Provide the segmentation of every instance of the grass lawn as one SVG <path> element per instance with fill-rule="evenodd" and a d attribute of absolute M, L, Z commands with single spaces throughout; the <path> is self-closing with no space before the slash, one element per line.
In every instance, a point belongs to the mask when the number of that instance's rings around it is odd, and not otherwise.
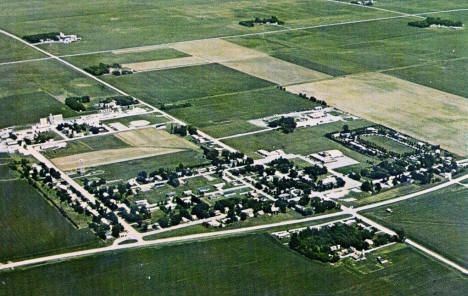
<path fill-rule="evenodd" d="M 42 46 L 46 50 L 62 54 L 114 49 L 205 38 L 283 29 L 275 26 L 258 26 L 251 28 L 238 25 L 239 21 L 252 19 L 256 16 L 267 17 L 274 15 L 286 22 L 286 26 L 297 27 L 389 16 L 393 13 L 344 5 L 318 0 L 286 2 L 282 0 L 270 0 L 267 4 L 253 0 L 248 0 L 240 2 L 232 0 L 200 0 L 187 2 L 183 0 L 142 1 L 118 0 L 107 2 L 96 0 L 87 1 L 86 6 L 81 3 L 73 3 L 63 0 L 59 0 L 52 3 L 40 1 L 33 2 L 8 0 L 4 1 L 0 15 L 0 26 L 20 36 L 45 32 L 60 31 L 70 34 L 79 34 L 83 40 L 70 44 L 53 44 Z"/>
<path fill-rule="evenodd" d="M 173 168 L 178 167 L 179 163 L 183 163 L 185 167 L 193 166 L 197 166 L 208 163 L 201 152 L 197 151 L 189 150 L 174 153 L 134 160 L 106 165 L 86 169 L 88 173 L 96 172 L 98 177 L 102 177 L 109 181 L 119 179 L 127 180 L 137 176 L 138 172 L 143 171 L 150 173 L 161 168 Z"/>
<path fill-rule="evenodd" d="M 386 212 L 386 207 L 378 208 L 364 212 L 365 215 L 393 228 L 403 228 L 409 238 L 413 239 L 430 248 L 465 266 L 468 266 L 468 255 L 466 251 L 466 246 L 468 242 L 468 227 L 466 219 L 466 214 L 468 189 L 459 185 L 453 185 L 443 189 L 410 199 L 391 206 L 393 213 Z"/>
<path fill-rule="evenodd" d="M 366 136 L 362 138 L 367 141 L 368 141 L 386 149 L 388 151 L 392 151 L 400 154 L 412 152 L 414 151 L 414 149 L 405 145 L 404 145 L 386 137 L 382 136 L 374 135 L 370 135 L 372 136 Z"/>
<path fill-rule="evenodd" d="M 279 131 L 273 131 L 225 140 L 225 143 L 241 151 L 254 158 L 260 158 L 260 155 L 256 154 L 257 150 L 262 149 L 270 151 L 280 149 L 284 150 L 287 153 L 306 155 L 326 150 L 337 149 L 341 151 L 346 155 L 360 162 L 362 166 L 366 166 L 366 161 L 372 161 L 373 159 L 343 146 L 336 142 L 324 137 L 325 134 L 342 130 L 342 126 L 347 123 L 350 129 L 371 125 L 370 122 L 362 120 L 352 120 L 354 121 L 329 123 L 313 127 L 295 129 L 294 133 L 285 134 Z"/>
<path fill-rule="evenodd" d="M 65 148 L 45 150 L 43 153 L 46 157 L 51 158 L 62 157 L 82 153 L 102 150 L 105 149 L 115 149 L 129 147 L 131 146 L 113 135 L 105 135 L 103 136 L 99 136 L 91 137 L 70 141 L 67 142 L 67 146 Z"/>
<path fill-rule="evenodd" d="M 84 68 L 91 66 L 97 65 L 100 63 L 110 64 L 119 63 L 119 64 L 134 63 L 157 60 L 171 59 L 176 58 L 185 57 L 189 55 L 170 48 L 164 48 L 164 49 L 136 52 L 127 52 L 119 53 L 109 52 L 86 55 L 73 56 L 69 57 L 65 57 L 64 59 L 77 66 Z"/>
<path fill-rule="evenodd" d="M 174 103 L 178 101 L 242 91 L 272 86 L 272 84 L 263 80 L 248 75 L 217 64 L 204 65 L 156 71 L 144 72 L 128 75 L 118 77 L 109 75 L 104 77 L 105 80 L 115 86 L 157 107 L 163 103 Z"/>
<path fill-rule="evenodd" d="M 29 185 L 24 180 L 15 180 L 13 181 L 1 182 L 0 191 L 0 227 L 2 231 L 0 238 L 0 262 L 5 262 L 9 260 L 18 260 L 22 258 L 42 256 L 69 251 L 100 246 L 100 242 L 90 230 L 86 228 L 78 230 L 60 214 L 58 210 L 53 207 Z"/>
<path fill-rule="evenodd" d="M 172 115 L 198 127 L 204 131 L 215 137 L 223 137 L 252 131 L 262 129 L 247 122 L 248 120 L 260 118 L 271 115 L 306 110 L 314 108 L 317 104 L 286 92 L 275 88 L 273 89 L 266 89 L 214 97 L 191 100 L 192 107 L 173 109 L 168 111 Z"/>
<path fill-rule="evenodd" d="M 267 234 L 257 234 L 166 246 L 141 248 L 90 256 L 62 262 L 4 272 L 0 274 L 1 279 L 4 283 L 0 288 L 0 295 L 27 295 L 31 294 L 52 295 L 136 295 L 154 295 L 156 290 L 158 295 L 312 295 L 397 295 L 466 295 L 467 281 L 465 277 L 404 245 L 398 245 L 378 251 L 370 259 L 359 264 L 352 262 L 344 262 L 334 266 L 313 261 L 291 251 Z M 378 254 L 392 262 L 382 267 L 378 265 L 375 259 Z"/>
<path fill-rule="evenodd" d="M 150 122 L 150 124 L 154 124 L 163 123 L 168 121 L 168 119 L 158 113 L 149 113 L 151 114 L 138 115 L 125 117 L 114 119 L 103 121 L 104 124 L 109 124 L 117 122 L 121 123 L 126 126 L 128 127 L 129 125 L 132 121 L 143 120 Z"/>

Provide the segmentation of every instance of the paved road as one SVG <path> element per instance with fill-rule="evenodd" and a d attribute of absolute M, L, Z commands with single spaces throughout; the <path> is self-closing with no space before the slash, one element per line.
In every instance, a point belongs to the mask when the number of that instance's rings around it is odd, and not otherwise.
<path fill-rule="evenodd" d="M 223 140 L 235 138 L 247 136 L 256 134 L 261 133 L 268 132 L 270 131 L 279 129 L 281 127 L 275 127 L 273 128 L 269 128 L 256 131 L 243 133 L 219 138 L 216 140 Z"/>

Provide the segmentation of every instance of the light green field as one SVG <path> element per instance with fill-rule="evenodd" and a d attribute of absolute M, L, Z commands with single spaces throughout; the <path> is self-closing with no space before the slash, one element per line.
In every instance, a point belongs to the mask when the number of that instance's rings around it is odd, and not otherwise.
<path fill-rule="evenodd" d="M 256 78 L 217 64 L 205 65 L 139 73 L 117 77 L 113 76 L 106 76 L 105 80 L 115 86 L 157 107 L 163 103 L 174 103 L 178 101 L 242 91 L 272 86 L 272 84 L 263 80 Z"/>
<path fill-rule="evenodd" d="M 314 108 L 317 104 L 286 92 L 276 89 L 266 89 L 214 97 L 191 100 L 192 107 L 168 110 L 172 115 L 198 127 L 204 131 L 215 137 L 221 137 L 248 132 L 261 129 L 247 122 L 248 120 L 260 118 L 271 115 L 306 110 Z"/>
<path fill-rule="evenodd" d="M 324 137 L 325 134 L 342 130 L 342 125 L 347 124 L 352 129 L 371 125 L 370 122 L 362 120 L 354 120 L 354 121 L 330 123 L 312 127 L 295 129 L 294 133 L 285 134 L 279 131 L 266 132 L 242 137 L 225 140 L 223 142 L 237 149 L 254 158 L 260 158 L 256 151 L 262 149 L 269 151 L 281 149 L 287 153 L 306 155 L 326 150 L 338 149 L 348 156 L 360 162 L 362 166 L 368 166 L 367 161 L 374 161 L 373 159 L 343 146 L 336 142 Z"/>
<path fill-rule="evenodd" d="M 1 273 L 2 280 L 6 283 L 0 287 L 0 295 L 28 295 L 32 294 L 51 295 L 127 295 L 131 294 L 146 295 L 175 295 L 362 295 L 434 295 L 465 295 L 468 287 L 466 278 L 443 265 L 403 245 L 398 245 L 380 250 L 370 255 L 368 260 L 358 263 L 347 261 L 334 266 L 310 260 L 291 251 L 267 234 L 260 234 L 161 247 L 141 248 L 90 256 L 68 261 Z M 382 266 L 377 263 L 376 256 L 382 256 L 392 263 Z"/>
<path fill-rule="evenodd" d="M 145 120 L 152 124 L 164 123 L 169 121 L 168 119 L 158 113 L 149 113 L 151 114 L 138 115 L 125 117 L 114 119 L 103 121 L 104 124 L 109 124 L 117 122 L 121 123 L 126 126 L 128 127 L 131 122 L 134 121 L 141 120 Z"/>
<path fill-rule="evenodd" d="M 414 149 L 399 143 L 391 139 L 387 138 L 383 136 L 376 136 L 370 135 L 372 136 L 366 136 L 362 138 L 367 141 L 368 141 L 386 149 L 388 151 L 392 151 L 396 153 L 400 153 L 400 154 L 412 152 L 414 151 Z"/>
<path fill-rule="evenodd" d="M 117 53 L 109 52 L 87 55 L 83 55 L 68 57 L 63 58 L 75 65 L 83 68 L 100 64 L 98 63 L 112 64 L 117 63 L 121 64 L 142 62 L 147 61 L 170 59 L 184 57 L 189 56 L 174 49 L 166 48 L 162 49 L 154 50 L 137 52 L 121 53 Z"/>
<path fill-rule="evenodd" d="M 47 203 L 45 199 L 35 191 L 33 187 L 29 185 L 23 180 L 16 180 L 12 181 L 1 181 L 0 186 L 0 227 L 2 231 L 0 238 L 0 244 L 3 246 L 0 249 L 0 262 L 5 262 L 9 260 L 17 260 L 22 258 L 42 256 L 70 251 L 77 249 L 96 247 L 100 245 L 99 240 L 87 228 L 78 230 L 60 214 L 58 210 Z M 0 295 L 4 292 L 0 290 Z"/>
<path fill-rule="evenodd" d="M 116 149 L 121 148 L 132 147 L 113 135 L 105 135 L 103 136 L 98 136 L 85 138 L 77 140 L 69 141 L 68 140 L 66 148 L 54 149 L 45 150 L 43 154 L 47 157 L 50 158 L 62 157 L 82 153 L 102 150 L 105 149 Z"/>
<path fill-rule="evenodd" d="M 463 0 L 440 1 L 436 0 L 427 0 L 423 1 L 413 0 L 380 0 L 373 5 L 377 8 L 382 8 L 389 9 L 401 12 L 412 13 L 419 13 L 435 11 L 456 9 L 467 8 L 467 3 Z"/>
<path fill-rule="evenodd" d="M 465 266 L 468 266 L 468 255 L 466 251 L 466 246 L 468 242 L 468 227 L 466 219 L 466 213 L 468 189 L 459 185 L 452 185 L 452 186 L 408 200 L 399 203 L 391 206 L 393 213 L 389 213 L 385 210 L 388 206 L 371 210 L 363 213 L 367 216 L 393 228 L 403 228 L 407 236 Z"/>
<path fill-rule="evenodd" d="M 289 26 L 297 27 L 389 16 L 392 13 L 341 5 L 320 0 L 302 1 L 293 1 L 275 0 L 265 3 L 252 0 L 237 1 L 231 0 L 200 0 L 187 2 L 183 0 L 141 1 L 120 0 L 103 3 L 97 0 L 87 1 L 86 6 L 63 0 L 57 0 L 52 3 L 40 1 L 17 1 L 9 0 L 3 4 L 0 16 L 0 26 L 20 36 L 31 34 L 58 31 L 82 35 L 82 41 L 67 45 L 55 44 L 43 46 L 46 50 L 62 54 L 114 49 L 189 40 L 283 29 L 273 26 L 260 26 L 249 28 L 238 25 L 239 21 L 252 19 L 256 16 L 267 17 L 275 15 Z"/>

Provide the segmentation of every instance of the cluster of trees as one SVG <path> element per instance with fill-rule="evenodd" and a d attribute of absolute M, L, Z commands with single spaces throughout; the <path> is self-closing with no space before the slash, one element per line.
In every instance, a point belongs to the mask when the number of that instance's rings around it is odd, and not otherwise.
<path fill-rule="evenodd" d="M 112 65 L 107 64 L 103 63 L 99 63 L 98 65 L 95 65 L 84 68 L 84 70 L 93 75 L 98 76 L 99 76 L 110 73 L 110 68 L 114 68 L 119 69 L 121 68 L 120 64 L 116 63 L 115 63 Z"/>
<path fill-rule="evenodd" d="M 317 99 L 317 98 L 313 96 L 307 97 L 307 95 L 302 93 L 299 93 L 299 97 L 310 100 L 310 101 L 315 102 L 325 107 L 327 106 L 327 103 L 325 101 Z"/>
<path fill-rule="evenodd" d="M 254 27 L 255 24 L 268 24 L 266 23 L 273 24 L 284 25 L 284 22 L 280 20 L 275 16 L 271 16 L 270 18 L 263 18 L 255 17 L 254 20 L 240 21 L 239 24 L 240 25 L 248 27 Z"/>
<path fill-rule="evenodd" d="M 61 34 L 58 32 L 52 32 L 48 33 L 43 33 L 31 35 L 28 35 L 21 37 L 25 40 L 31 43 L 38 43 L 42 41 L 40 40 L 50 40 L 59 41 L 59 37 L 57 37 Z"/>
<path fill-rule="evenodd" d="M 100 129 L 98 127 L 90 126 L 86 124 L 79 124 L 75 122 L 75 123 L 72 124 L 68 123 L 62 123 L 57 126 L 57 130 L 61 131 L 67 128 L 77 133 L 86 132 L 89 130 L 90 132 L 94 134 L 98 134 L 100 131 Z M 69 134 L 68 136 L 73 138 L 73 134 Z"/>
<path fill-rule="evenodd" d="M 188 126 L 178 125 L 177 126 L 171 125 L 170 133 L 173 134 L 177 134 L 183 137 L 184 137 L 188 134 L 192 135 L 197 134 L 197 130 L 196 128 L 192 126 Z"/>
<path fill-rule="evenodd" d="M 441 19 L 440 17 L 435 18 L 433 17 L 427 17 L 425 20 L 409 22 L 408 25 L 411 26 L 422 28 L 426 28 L 431 26 L 432 25 L 438 25 L 448 27 L 462 27 L 463 25 L 464 24 L 460 21 L 454 21 L 445 19 Z"/>
<path fill-rule="evenodd" d="M 36 134 L 34 138 L 34 143 L 44 143 L 53 138 L 52 134 L 48 132 L 41 132 L 37 134 Z M 25 139 L 26 143 L 27 145 L 31 144 L 26 141 L 28 139 Z"/>
<path fill-rule="evenodd" d="M 340 205 L 330 200 L 324 200 L 319 197 L 313 197 L 311 198 L 307 195 L 305 195 L 296 203 L 305 208 L 299 212 L 304 216 L 306 216 L 314 214 L 323 213 L 329 210 L 340 209 Z M 293 201 L 288 204 L 292 209 L 297 204 Z"/>
<path fill-rule="evenodd" d="M 111 102 L 114 101 L 117 105 L 122 106 L 128 106 L 136 104 L 138 104 L 138 100 L 137 100 L 130 96 L 112 96 L 114 97 L 109 97 L 100 101 L 100 103 L 102 103 L 106 104 Z"/>
<path fill-rule="evenodd" d="M 80 97 L 69 97 L 65 99 L 65 104 L 73 110 L 80 112 L 81 111 L 85 111 L 86 109 L 85 103 L 89 103 L 90 101 L 90 97 L 88 96 L 84 96 Z"/>
<path fill-rule="evenodd" d="M 367 239 L 373 239 L 375 246 L 383 245 L 389 242 L 398 240 L 398 237 L 394 237 L 384 234 L 377 235 L 373 232 L 362 229 L 355 225 L 347 225 L 339 223 L 330 227 L 324 227 L 319 230 L 307 228 L 299 233 L 292 233 L 289 245 L 290 248 L 308 257 L 309 258 L 319 260 L 323 262 L 335 262 L 339 260 L 339 256 L 334 252 L 332 252 L 330 247 L 336 245 L 340 245 L 342 249 L 353 247 L 359 250 L 364 250 L 369 248 L 369 245 L 364 241 Z"/>
<path fill-rule="evenodd" d="M 171 104 L 163 104 L 165 103 L 160 104 L 159 109 L 162 110 L 167 110 L 183 108 L 187 108 L 192 106 L 191 103 L 185 102 L 187 103 Z"/>
<path fill-rule="evenodd" d="M 284 133 L 289 133 L 293 132 L 297 125 L 293 117 L 281 117 L 280 119 L 274 120 L 269 122 L 268 125 L 270 127 L 277 127 L 279 126 Z"/>
<path fill-rule="evenodd" d="M 374 2 L 373 4 L 373 0 L 361 1 L 356 1 L 354 0 L 349 3 L 359 5 L 369 6 L 373 6 Z"/>

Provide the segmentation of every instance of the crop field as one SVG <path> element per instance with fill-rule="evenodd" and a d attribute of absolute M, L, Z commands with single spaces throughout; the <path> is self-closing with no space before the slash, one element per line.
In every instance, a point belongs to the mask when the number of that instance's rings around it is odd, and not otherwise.
<path fill-rule="evenodd" d="M 468 155 L 468 148 L 466 138 L 466 132 L 468 128 L 468 100 L 464 98 L 386 75 L 373 73 L 354 75 L 325 81 L 293 86 L 288 88 L 291 92 L 304 93 L 321 98 L 331 105 L 340 109 L 345 110 L 353 114 L 400 131 L 413 137 L 435 144 L 440 144 L 443 148 L 462 156 Z"/>
<path fill-rule="evenodd" d="M 101 149 L 94 151 L 75 154 L 51 159 L 51 161 L 61 169 L 66 171 L 76 169 L 80 167 L 92 167 L 119 162 L 165 154 L 169 154 L 186 150 L 195 150 L 199 149 L 196 145 L 180 137 L 170 134 L 166 131 L 153 128 L 145 128 L 136 130 L 121 132 L 114 135 L 119 140 L 112 140 L 113 135 L 108 141 L 112 146 L 118 146 L 127 144 L 127 147 L 116 148 L 112 149 L 106 147 L 104 142 L 100 147 L 106 149 Z"/>
<path fill-rule="evenodd" d="M 256 130 L 260 129 L 246 121 L 251 119 L 255 119 L 271 115 L 306 110 L 314 108 L 317 104 L 286 92 L 276 89 L 265 89 L 247 92 L 243 92 L 221 96 L 217 96 L 190 100 L 191 107 L 172 109 L 168 111 L 172 115 L 198 127 L 204 131 L 215 137 L 222 137 Z"/>
<path fill-rule="evenodd" d="M 131 178 L 136 177 L 139 172 L 144 171 L 150 173 L 161 168 L 176 168 L 181 163 L 186 167 L 203 165 L 210 163 L 204 157 L 201 152 L 192 150 L 184 150 L 184 151 L 161 155 L 113 163 L 111 164 L 98 166 L 93 168 L 87 169 L 87 172 L 94 174 L 98 177 L 102 177 L 108 180 L 127 180 Z"/>
<path fill-rule="evenodd" d="M 405 153 L 413 152 L 415 150 L 412 148 L 397 142 L 393 140 L 383 136 L 372 135 L 370 136 L 366 136 L 362 138 L 367 141 L 368 141 L 386 149 L 387 151 L 391 151 L 402 154 Z"/>
<path fill-rule="evenodd" d="M 253 77 L 217 64 L 209 64 L 207 65 L 188 67 L 166 70 L 146 72 L 123 76 L 118 77 L 106 76 L 105 80 L 119 88 L 157 107 L 161 104 L 166 103 L 175 103 L 179 101 L 234 92 L 244 91 L 252 89 L 262 88 L 272 86 L 272 84 L 263 80 Z"/>
<path fill-rule="evenodd" d="M 293 133 L 285 134 L 279 131 L 266 132 L 242 137 L 222 140 L 227 144 L 237 149 L 254 158 L 260 158 L 256 151 L 262 149 L 269 151 L 281 149 L 287 153 L 291 153 L 305 155 L 327 150 L 338 149 L 348 156 L 360 162 L 360 165 L 367 166 L 368 161 L 373 162 L 374 159 L 349 149 L 336 142 L 324 137 L 325 134 L 342 130 L 342 125 L 347 124 L 351 129 L 371 125 L 370 122 L 362 120 L 353 120 L 355 121 L 339 122 L 325 124 L 313 127 L 295 129 Z"/>
<path fill-rule="evenodd" d="M 117 51 L 100 53 L 83 55 L 79 55 L 67 57 L 63 58 L 66 60 L 77 66 L 84 68 L 102 63 L 109 64 L 120 63 L 118 64 L 136 63 L 148 61 L 162 60 L 180 58 L 188 56 L 183 53 L 173 49 L 169 48 L 161 48 L 159 49 L 145 51 L 131 52 L 121 52 Z"/>
<path fill-rule="evenodd" d="M 202 58 L 189 56 L 190 57 L 184 57 L 172 59 L 160 60 L 155 60 L 135 63 L 125 64 L 124 63 L 123 67 L 127 67 L 139 72 L 161 70 L 184 67 L 202 65 L 212 63 Z"/>
<path fill-rule="evenodd" d="M 422 2 L 417 0 L 406 0 L 402 1 L 398 0 L 381 0 L 374 4 L 375 7 L 389 9 L 402 12 L 411 13 L 420 13 L 429 11 L 448 10 L 466 8 L 466 2 L 463 0 L 452 0 L 447 2 L 443 2 L 435 0 L 426 0 Z"/>
<path fill-rule="evenodd" d="M 78 230 L 60 214 L 60 212 L 47 203 L 45 199 L 23 180 L 13 180 L 11 181 L 1 181 L 0 190 L 0 227 L 2 231 L 0 238 L 0 262 L 22 258 L 41 256 L 79 249 L 99 246 L 99 241 L 87 228 Z"/>
<path fill-rule="evenodd" d="M 400 245 L 378 251 L 367 260 L 359 264 L 347 261 L 334 266 L 313 261 L 295 253 L 279 243 L 267 234 L 260 234 L 161 247 L 151 247 L 104 254 L 79 258 L 75 260 L 4 272 L 0 274 L 2 281 L 6 283 L 0 287 L 0 295 L 27 295 L 32 291 L 44 295 L 90 295 L 128 294 L 153 295 L 156 290 L 159 294 L 172 295 L 303 295 L 319 294 L 324 295 L 348 294 L 391 295 L 398 292 L 407 295 L 420 295 L 437 294 L 464 295 L 467 288 L 466 278 L 461 275 L 407 247 Z M 384 266 L 378 265 L 374 257 L 379 255 L 383 256 L 391 262 Z"/>
<path fill-rule="evenodd" d="M 46 50 L 63 54 L 105 50 L 156 44 L 179 41 L 283 29 L 275 26 L 260 26 L 249 28 L 238 25 L 239 21 L 252 19 L 256 16 L 267 17 L 275 15 L 291 27 L 298 27 L 390 16 L 394 14 L 387 12 L 342 5 L 319 0 L 286 2 L 282 0 L 269 1 L 267 7 L 262 3 L 252 0 L 240 1 L 214 1 L 204 0 L 188 2 L 183 0 L 143 1 L 136 2 L 125 0 L 106 2 L 106 6 L 97 0 L 87 1 L 85 9 L 82 4 L 61 0 L 50 3 L 8 0 L 4 5 L 0 17 L 0 27 L 21 36 L 29 34 L 58 31 L 82 36 L 83 40 L 70 45 L 54 44 L 43 46 Z"/>
<path fill-rule="evenodd" d="M 0 50 L 1 54 L 0 57 L 0 63 L 16 61 L 28 59 L 42 58 L 46 56 L 33 49 L 28 47 L 20 42 L 12 39 L 9 37 L 0 34 Z"/>
<path fill-rule="evenodd" d="M 408 237 L 417 241 L 424 245 L 465 266 L 468 266 L 468 255 L 466 251 L 466 246 L 468 242 L 468 227 L 466 219 L 466 213 L 468 189 L 460 185 L 453 185 L 446 188 L 405 201 L 399 203 L 391 206 L 393 213 L 388 213 L 385 208 L 378 208 L 365 212 L 365 215 L 393 228 L 403 228 Z"/>

